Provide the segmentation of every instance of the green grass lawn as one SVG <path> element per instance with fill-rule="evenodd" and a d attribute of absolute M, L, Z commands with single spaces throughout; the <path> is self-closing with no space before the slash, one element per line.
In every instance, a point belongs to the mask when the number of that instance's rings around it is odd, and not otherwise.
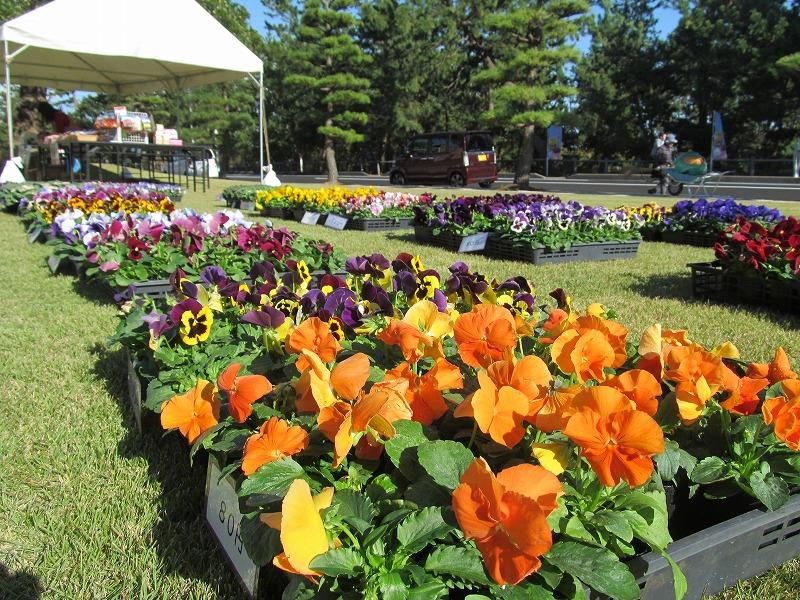
<path fill-rule="evenodd" d="M 122 350 L 105 345 L 115 326 L 115 308 L 105 297 L 79 285 L 73 277 L 50 275 L 45 263 L 48 252 L 44 245 L 28 245 L 19 219 L 4 213 L 0 215 L 0 277 L 4 287 L 0 297 L 0 477 L 0 598 L 80 599 L 109 598 L 239 598 L 243 595 L 203 522 L 204 463 L 189 464 L 185 444 L 175 435 L 163 437 L 156 426 L 137 436 L 127 399 L 125 359 Z M 471 267 L 496 278 L 522 274 L 535 281 L 540 299 L 557 286 L 568 290 L 579 307 L 595 300 L 615 308 L 635 339 L 652 322 L 690 330 L 693 339 L 710 346 L 731 339 L 748 359 L 767 360 L 775 346 L 782 344 L 800 367 L 800 319 L 768 311 L 691 301 L 687 262 L 711 259 L 711 250 L 644 242 L 636 259 L 601 263 L 578 263 L 541 267 L 474 256 L 466 257 Z M 456 259 L 455 253 L 416 244 L 409 233 L 338 232 L 322 227 L 275 221 L 303 234 L 327 240 L 351 254 L 378 251 L 390 256 L 402 251 L 421 255 L 426 265 L 442 270 Z M 726 592 L 720 598 L 747 600 L 754 598 L 780 600 L 800 597 L 800 559 Z M 208 194 L 188 193 L 182 205 L 208 211 L 220 206 L 215 197 L 226 183 L 215 181 Z M 579 196 L 588 202 L 612 198 Z M 795 207 L 783 204 L 785 213 Z"/>

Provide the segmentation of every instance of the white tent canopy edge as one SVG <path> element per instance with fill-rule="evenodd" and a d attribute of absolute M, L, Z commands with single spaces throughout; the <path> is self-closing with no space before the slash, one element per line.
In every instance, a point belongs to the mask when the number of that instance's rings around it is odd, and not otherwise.
<path fill-rule="evenodd" d="M 9 156 L 13 156 L 13 129 L 10 83 L 122 94 L 166 89 L 177 90 L 204 84 L 225 82 L 248 77 L 259 87 L 259 149 L 261 172 L 264 172 L 264 98 L 262 61 L 194 0 L 139 0 L 133 5 L 127 0 L 54 0 L 3 24 L 0 33 L 5 70 L 6 108 L 9 139 Z M 140 15 L 158 15 L 159 21 L 170 25 L 169 29 L 127 27 L 116 23 L 132 11 Z"/>

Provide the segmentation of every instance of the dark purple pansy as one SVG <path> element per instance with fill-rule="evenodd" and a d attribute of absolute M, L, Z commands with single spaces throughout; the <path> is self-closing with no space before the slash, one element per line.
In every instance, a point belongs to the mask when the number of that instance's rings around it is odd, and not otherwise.
<path fill-rule="evenodd" d="M 242 316 L 242 321 L 248 323 L 264 328 L 276 328 L 284 323 L 286 316 L 280 311 L 270 306 L 266 306 L 256 310 L 249 311 Z"/>
<path fill-rule="evenodd" d="M 228 280 L 226 272 L 220 267 L 215 265 L 211 265 L 202 270 L 199 277 L 201 282 L 209 286 L 214 285 L 220 287 L 224 287 Z"/>
<path fill-rule="evenodd" d="M 188 298 L 173 306 L 170 312 L 170 319 L 172 324 L 176 325 L 180 324 L 182 315 L 188 311 L 195 315 L 197 315 L 202 308 L 202 305 L 196 300 L 192 298 Z"/>

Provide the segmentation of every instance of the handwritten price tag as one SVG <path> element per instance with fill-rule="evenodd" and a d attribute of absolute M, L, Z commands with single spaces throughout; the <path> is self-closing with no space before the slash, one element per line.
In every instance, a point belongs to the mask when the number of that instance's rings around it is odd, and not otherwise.
<path fill-rule="evenodd" d="M 130 355 L 128 355 L 128 384 L 129 400 L 133 411 L 138 432 L 141 433 L 142 429 L 141 419 L 142 397 L 141 383 Z"/>
<path fill-rule="evenodd" d="M 486 245 L 489 233 L 486 232 L 469 235 L 461 241 L 458 252 L 473 252 L 483 250 Z"/>
<path fill-rule="evenodd" d="M 329 214 L 324 224 L 327 227 L 338 230 L 344 230 L 348 222 L 347 218 L 337 215 L 333 214 Z"/>
<path fill-rule="evenodd" d="M 318 220 L 319 220 L 320 214 L 315 212 L 310 212 L 306 211 L 300 221 L 300 222 L 304 224 L 313 225 L 317 224 Z"/>
<path fill-rule="evenodd" d="M 240 527 L 242 516 L 239 510 L 238 497 L 231 478 L 227 477 L 219 481 L 221 471 L 216 459 L 210 456 L 208 462 L 208 467 L 206 485 L 206 520 L 242 584 L 251 598 L 256 598 L 259 575 L 259 568 L 249 556 L 243 544 Z"/>

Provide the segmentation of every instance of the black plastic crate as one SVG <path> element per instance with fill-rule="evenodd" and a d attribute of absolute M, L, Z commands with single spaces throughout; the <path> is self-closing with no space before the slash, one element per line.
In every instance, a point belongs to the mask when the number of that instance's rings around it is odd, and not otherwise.
<path fill-rule="evenodd" d="M 262 209 L 261 214 L 264 216 L 271 218 L 286 219 L 291 219 L 293 216 L 293 210 L 283 207 L 273 207 L 267 206 Z"/>
<path fill-rule="evenodd" d="M 375 217 L 367 218 L 355 218 L 349 219 L 346 228 L 348 230 L 353 230 L 370 232 L 375 231 L 388 231 L 409 228 L 413 219 L 409 217 L 395 218 Z"/>
<path fill-rule="evenodd" d="M 420 243 L 429 244 L 433 244 L 433 232 L 432 228 L 426 226 L 414 225 L 414 232 L 415 240 Z"/>
<path fill-rule="evenodd" d="M 721 267 L 713 263 L 691 263 L 687 265 L 691 269 L 692 285 L 692 294 L 694 298 L 714 299 L 715 300 L 721 298 L 723 287 L 723 273 Z"/>
<path fill-rule="evenodd" d="M 661 233 L 661 240 L 665 242 L 679 244 L 710 248 L 714 246 L 718 236 L 716 233 L 711 233 L 684 231 L 665 231 Z"/>
<path fill-rule="evenodd" d="M 800 495 L 794 495 L 786 505 L 774 512 L 766 512 L 759 509 L 753 510 L 673 542 L 666 550 L 677 563 L 687 578 L 688 590 L 684 600 L 699 600 L 705 595 L 713 595 L 741 581 L 763 573 L 800 555 Z M 642 600 L 674 600 L 674 594 L 671 569 L 664 558 L 658 553 L 652 552 L 632 559 L 628 563 L 640 586 Z M 601 598 L 594 593 L 591 598 Z"/>
<path fill-rule="evenodd" d="M 575 244 L 568 248 L 555 249 L 543 248 L 533 248 L 529 246 L 519 245 L 498 236 L 490 236 L 487 245 L 487 253 L 492 257 L 538 264 L 554 264 L 578 261 L 593 261 L 632 258 L 636 256 L 640 242 L 638 240 L 627 242 L 610 242 L 579 244 Z"/>

